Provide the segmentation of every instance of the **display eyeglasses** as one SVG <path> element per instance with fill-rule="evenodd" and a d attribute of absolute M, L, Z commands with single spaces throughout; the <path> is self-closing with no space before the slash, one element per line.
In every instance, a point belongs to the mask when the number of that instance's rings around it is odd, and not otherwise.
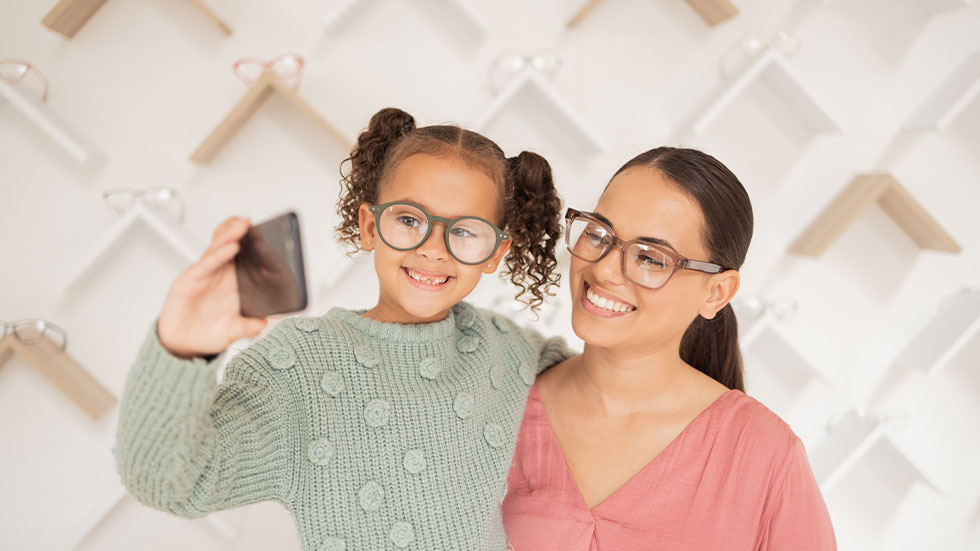
<path fill-rule="evenodd" d="M 768 299 L 757 296 L 750 295 L 736 297 L 732 302 L 736 311 L 743 311 L 758 316 L 765 313 L 769 313 L 778 320 L 784 321 L 793 317 L 796 313 L 798 309 L 798 304 L 795 300 L 787 299 Z"/>
<path fill-rule="evenodd" d="M 21 83 L 29 73 L 33 73 L 40 82 L 43 87 L 41 95 L 41 101 L 46 102 L 48 95 L 48 81 L 36 66 L 27 61 L 16 59 L 0 59 L 0 78 L 13 84 Z"/>
<path fill-rule="evenodd" d="M 387 246 L 400 251 L 415 250 L 427 240 L 435 223 L 441 223 L 445 225 L 444 237 L 447 250 L 451 256 L 462 264 L 475 265 L 489 260 L 499 248 L 500 243 L 509 238 L 508 234 L 492 223 L 482 218 L 467 216 L 453 219 L 431 215 L 421 207 L 412 203 L 399 201 L 369 206 L 370 211 L 374 214 L 378 233 L 381 239 Z"/>
<path fill-rule="evenodd" d="M 490 66 L 489 73 L 489 81 L 491 90 L 495 95 L 516 79 L 524 70 L 532 70 L 549 80 L 553 80 L 561 67 L 562 60 L 556 53 L 549 51 L 543 51 L 532 54 L 528 54 L 512 51 L 506 51 L 495 57 Z"/>
<path fill-rule="evenodd" d="M 233 71 L 242 81 L 251 86 L 257 82 L 265 72 L 270 71 L 277 77 L 289 83 L 294 89 L 298 86 L 305 61 L 303 57 L 297 54 L 287 53 L 268 60 L 252 57 L 241 58 L 233 64 Z"/>
<path fill-rule="evenodd" d="M 106 190 L 103 194 L 103 198 L 108 205 L 119 213 L 125 213 L 132 209 L 138 201 L 151 211 L 172 216 L 179 222 L 183 222 L 184 206 L 176 190 L 166 187 L 154 187 L 145 189 L 117 188 Z"/>
<path fill-rule="evenodd" d="M 51 322 L 41 319 L 24 319 L 13 322 L 0 321 L 2 328 L 0 335 L 0 340 L 11 334 L 22 343 L 29 345 L 35 345 L 47 338 L 61 350 L 65 350 L 67 343 L 67 335 L 65 331 Z"/>
<path fill-rule="evenodd" d="M 668 247 L 643 239 L 624 241 L 616 237 L 611 227 L 593 214 L 569 208 L 566 213 L 566 244 L 569 251 L 575 257 L 590 263 L 596 263 L 603 259 L 614 247 L 620 249 L 622 270 L 626 279 L 639 286 L 651 289 L 661 289 L 678 270 L 689 270 L 712 274 L 719 273 L 727 269 L 711 262 L 687 259 Z"/>

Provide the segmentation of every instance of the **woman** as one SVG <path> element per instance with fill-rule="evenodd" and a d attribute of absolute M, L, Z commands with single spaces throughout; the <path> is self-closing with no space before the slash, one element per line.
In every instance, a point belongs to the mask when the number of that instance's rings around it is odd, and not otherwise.
<path fill-rule="evenodd" d="M 584 352 L 541 374 L 530 391 L 502 510 L 510 544 L 515 551 L 668 549 L 673 550 L 824 550 L 837 548 L 831 523 L 799 438 L 776 415 L 745 394 L 735 316 L 730 303 L 740 286 L 739 272 L 752 236 L 753 218 L 749 197 L 736 177 L 714 157 L 689 149 L 657 148 L 633 158 L 614 175 L 593 212 L 567 211 L 566 241 L 572 256 L 569 281 L 573 305 L 572 328 L 585 343 Z"/>

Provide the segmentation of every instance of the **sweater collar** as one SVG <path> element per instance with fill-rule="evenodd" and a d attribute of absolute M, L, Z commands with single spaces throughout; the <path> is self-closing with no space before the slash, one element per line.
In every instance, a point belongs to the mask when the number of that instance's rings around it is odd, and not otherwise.
<path fill-rule="evenodd" d="M 416 324 L 407 324 L 384 322 L 362 317 L 367 310 L 350 310 L 339 307 L 333 307 L 327 315 L 344 323 L 360 333 L 387 340 L 403 342 L 422 342 L 442 339 L 452 335 L 456 328 L 457 320 L 461 313 L 474 308 L 465 302 L 460 302 L 452 307 L 445 318 L 436 322 Z"/>

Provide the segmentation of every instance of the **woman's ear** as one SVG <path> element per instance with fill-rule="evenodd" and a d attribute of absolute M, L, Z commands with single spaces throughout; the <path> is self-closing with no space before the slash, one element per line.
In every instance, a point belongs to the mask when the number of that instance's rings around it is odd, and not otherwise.
<path fill-rule="evenodd" d="M 502 241 L 493 256 L 484 263 L 481 270 L 485 273 L 490 274 L 495 272 L 500 262 L 509 250 L 512 244 L 512 239 L 509 238 Z"/>
<path fill-rule="evenodd" d="M 709 276 L 708 285 L 709 295 L 697 312 L 705 319 L 713 319 L 719 311 L 727 305 L 734 297 L 740 286 L 740 276 L 738 272 L 734 270 L 729 270 Z"/>
<path fill-rule="evenodd" d="M 368 203 L 362 203 L 358 210 L 358 220 L 360 247 L 363 250 L 373 250 L 377 236 L 375 215 L 370 211 Z"/>

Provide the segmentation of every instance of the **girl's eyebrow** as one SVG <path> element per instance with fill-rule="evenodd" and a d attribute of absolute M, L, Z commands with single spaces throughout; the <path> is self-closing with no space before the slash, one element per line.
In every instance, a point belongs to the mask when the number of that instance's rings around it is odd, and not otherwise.
<path fill-rule="evenodd" d="M 635 239 L 646 241 L 651 243 L 669 248 L 675 252 L 677 252 L 676 248 L 672 246 L 669 242 L 663 239 L 654 237 L 641 236 Z M 607 225 L 612 229 L 615 230 L 613 223 L 605 216 L 597 212 L 593 212 L 592 215 Z"/>

